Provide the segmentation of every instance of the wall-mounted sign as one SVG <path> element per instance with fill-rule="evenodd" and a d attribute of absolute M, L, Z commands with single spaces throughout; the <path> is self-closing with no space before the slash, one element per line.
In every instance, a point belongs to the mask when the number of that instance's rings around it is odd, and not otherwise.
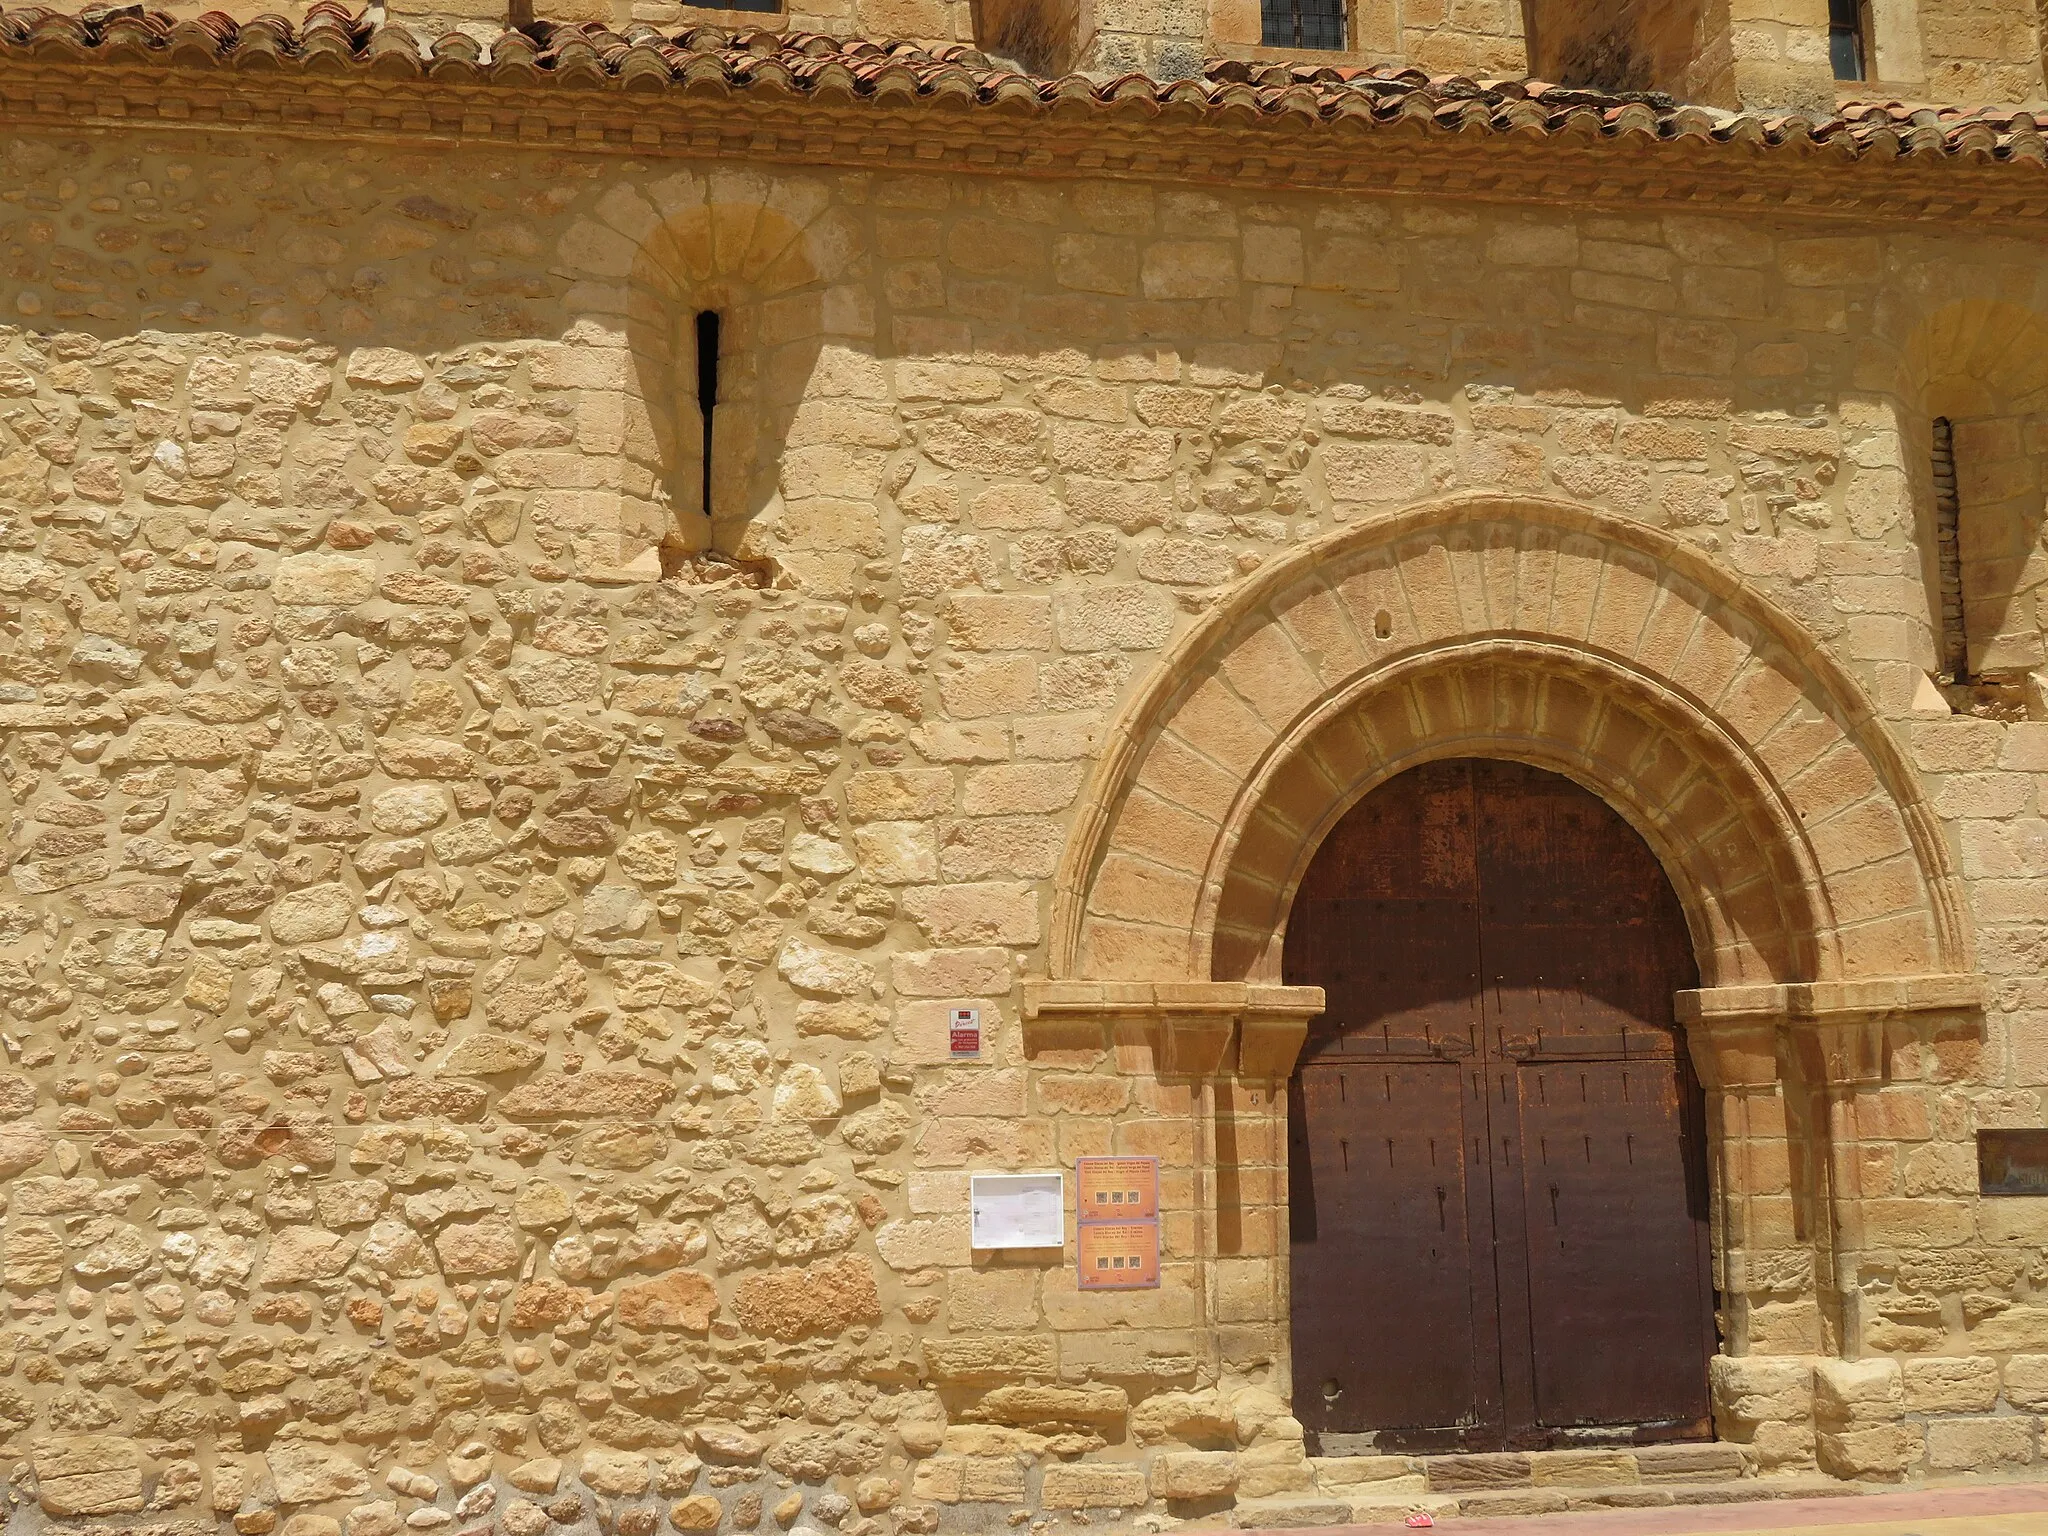
<path fill-rule="evenodd" d="M 1977 1132 L 1980 1192 L 1984 1196 L 2048 1196 L 2048 1129 L 1996 1129 Z"/>
<path fill-rule="evenodd" d="M 970 1176 L 971 1246 L 975 1250 L 1013 1248 L 1062 1248 L 1064 1244 L 1064 1180 L 1061 1172 L 1017 1174 L 975 1174 Z"/>
<path fill-rule="evenodd" d="M 1149 1219 L 1158 1216 L 1159 1159 L 1154 1156 L 1129 1157 L 1083 1157 L 1076 1160 L 1078 1210 L 1083 1221 Z"/>
<path fill-rule="evenodd" d="M 949 1055 L 955 1059 L 980 1057 L 982 1049 L 982 1031 L 981 1010 L 977 1007 L 958 1007 L 949 1011 Z"/>
<path fill-rule="evenodd" d="M 1077 1277 L 1080 1290 L 1158 1289 L 1160 1282 L 1159 1159 L 1151 1156 L 1085 1157 L 1076 1160 L 1077 1202 Z"/>
<path fill-rule="evenodd" d="M 1155 1220 L 1131 1222 L 1100 1222 L 1077 1226 L 1078 1286 L 1083 1290 L 1159 1288 L 1160 1282 L 1159 1223 Z"/>

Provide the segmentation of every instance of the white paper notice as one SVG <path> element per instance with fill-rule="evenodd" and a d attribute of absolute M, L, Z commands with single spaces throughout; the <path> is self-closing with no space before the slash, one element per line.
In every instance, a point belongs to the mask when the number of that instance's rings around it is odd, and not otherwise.
<path fill-rule="evenodd" d="M 1064 1185 L 1063 1172 L 1023 1174 L 976 1174 L 971 1176 L 971 1246 L 975 1249 L 1027 1248 L 1059 1248 L 1064 1246 Z"/>

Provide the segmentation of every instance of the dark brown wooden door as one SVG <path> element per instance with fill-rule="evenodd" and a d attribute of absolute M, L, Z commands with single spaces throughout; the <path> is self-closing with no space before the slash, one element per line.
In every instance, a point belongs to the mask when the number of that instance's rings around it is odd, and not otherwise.
<path fill-rule="evenodd" d="M 1286 980 L 1325 986 L 1329 998 L 1289 1091 L 1294 1412 L 1320 1435 L 1370 1434 L 1381 1448 L 1427 1451 L 1710 1436 L 1707 1367 L 1714 1345 L 1702 1098 L 1672 1016 L 1673 993 L 1698 983 L 1684 916 L 1655 856 L 1611 807 L 1567 779 L 1516 763 L 1475 759 L 1428 765 L 1392 780 L 1351 810 L 1319 849 L 1294 904 L 1285 945 Z"/>

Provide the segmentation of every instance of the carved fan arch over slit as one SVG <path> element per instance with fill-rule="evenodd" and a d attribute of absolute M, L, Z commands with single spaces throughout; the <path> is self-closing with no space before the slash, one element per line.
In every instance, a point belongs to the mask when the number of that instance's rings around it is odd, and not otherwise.
<path fill-rule="evenodd" d="M 819 521 L 820 480 L 799 421 L 806 401 L 831 392 L 832 357 L 852 348 L 854 326 L 834 326 L 833 283 L 857 257 L 861 243 L 845 213 L 831 210 L 823 187 L 724 173 L 701 177 L 683 171 L 638 193 L 624 193 L 606 216 L 636 240 L 622 290 L 628 350 L 623 438 L 628 497 L 640 502 L 640 516 L 627 519 L 649 535 L 644 574 L 731 576 L 736 566 L 756 582 L 770 579 L 773 567 L 805 561 L 806 530 Z M 703 403 L 714 390 L 716 406 L 707 431 Z M 834 349 L 835 330 L 845 330 L 845 349 Z M 700 355 L 714 337 L 716 357 Z"/>

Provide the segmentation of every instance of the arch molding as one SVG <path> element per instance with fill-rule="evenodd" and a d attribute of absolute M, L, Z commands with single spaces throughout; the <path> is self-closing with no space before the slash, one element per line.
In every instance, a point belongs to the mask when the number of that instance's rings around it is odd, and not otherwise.
<path fill-rule="evenodd" d="M 1182 638 L 1126 712 L 1094 779 L 1057 880 L 1050 966 L 1053 980 L 1277 983 L 1281 934 L 1292 892 L 1321 838 L 1354 801 L 1405 767 L 1449 755 L 1506 755 L 1563 773 L 1609 800 L 1663 859 L 1688 913 L 1707 988 L 1794 987 L 1955 975 L 1971 968 L 1961 897 L 1945 845 L 1908 764 L 1859 684 L 1758 591 L 1670 536 L 1569 504 L 1523 497 L 1434 502 L 1336 532 L 1261 573 Z"/>

